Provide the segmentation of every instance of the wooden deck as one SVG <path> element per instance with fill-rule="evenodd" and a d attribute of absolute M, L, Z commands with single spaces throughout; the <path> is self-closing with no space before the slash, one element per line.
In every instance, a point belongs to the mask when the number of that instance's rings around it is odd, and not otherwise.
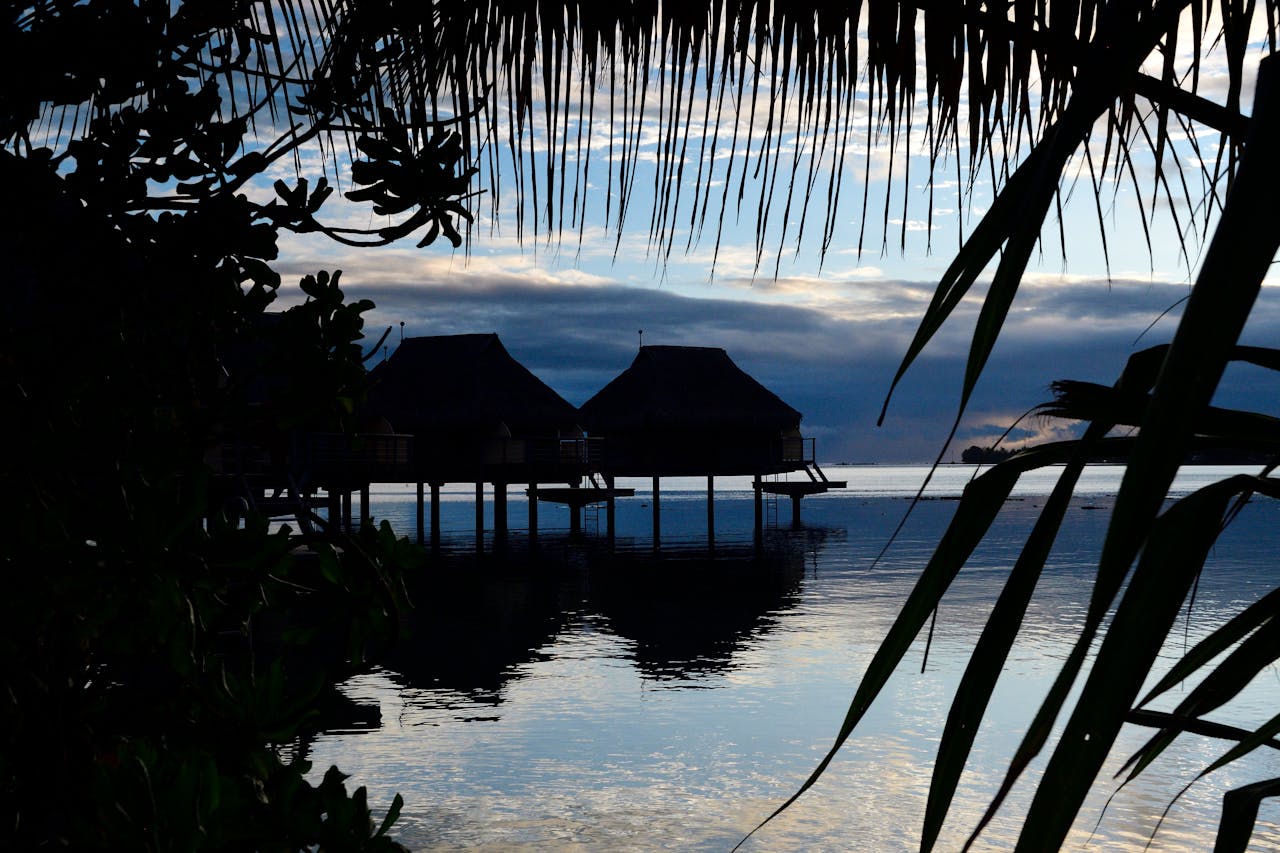
<path fill-rule="evenodd" d="M 832 489 L 844 489 L 847 485 L 847 481 L 839 481 L 821 480 L 819 481 L 792 481 L 762 482 L 759 487 L 764 493 L 782 495 L 794 498 L 823 493 Z"/>
<path fill-rule="evenodd" d="M 539 487 L 535 489 L 527 489 L 526 494 L 537 500 L 568 505 L 577 508 L 594 503 L 601 503 L 620 497 L 633 497 L 636 491 L 631 488 L 600 488 L 592 487 L 570 488 L 565 487 L 549 488 Z"/>

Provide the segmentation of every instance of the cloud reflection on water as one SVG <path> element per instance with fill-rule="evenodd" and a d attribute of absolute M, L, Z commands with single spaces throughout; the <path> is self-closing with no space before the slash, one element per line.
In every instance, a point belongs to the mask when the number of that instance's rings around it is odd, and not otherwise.
<path fill-rule="evenodd" d="M 827 535 L 798 538 L 800 566 L 772 592 L 760 591 L 747 619 L 729 620 L 710 654 L 698 643 L 646 664 L 644 633 L 607 612 L 620 598 L 639 617 L 697 618 L 696 605 L 666 609 L 638 578 L 614 579 L 600 566 L 554 579 L 555 601 L 572 603 L 560 617 L 532 619 L 544 627 L 501 668 L 495 703 L 463 689 L 413 683 L 389 670 L 360 677 L 345 687 L 350 696 L 381 706 L 383 728 L 373 733 L 319 737 L 310 751 L 319 771 L 334 761 L 370 788 L 370 802 L 386 804 L 397 790 L 407 799 L 399 837 L 418 849 L 726 850 L 797 787 L 828 747 L 855 685 L 955 503 L 935 500 L 920 505 L 900 545 L 874 570 L 869 563 L 905 507 L 903 499 L 845 496 L 806 503 L 806 522 Z M 907 850 L 917 840 L 932 758 L 952 692 L 996 590 L 1036 510 L 1031 497 L 1010 507 L 943 605 L 927 672 L 919 673 L 923 649 L 918 641 L 865 722 L 813 791 L 761 834 L 751 849 Z M 939 849 L 956 849 L 999 784 L 1003 767 L 1063 656 L 1088 596 L 1087 576 L 1107 513 L 1085 510 L 1089 497 L 1069 514 L 1065 534 L 984 724 Z M 1186 640 L 1193 643 L 1217 613 L 1275 583 L 1276 507 L 1267 503 L 1250 509 L 1228 536 L 1202 581 Z M 1176 792 L 1224 748 L 1203 738 L 1189 738 L 1111 802 L 1091 849 L 1140 849 Z M 1266 752 L 1197 784 L 1172 808 L 1151 849 L 1186 850 L 1210 846 L 1223 791 L 1246 781 L 1280 775 L 1280 759 Z M 976 849 L 1011 848 L 1030 789 L 1026 779 Z M 1280 682 L 1268 672 L 1245 705 L 1225 710 L 1234 722 L 1266 719 L 1280 699 Z M 1085 807 L 1070 846 L 1083 847 L 1112 787 L 1103 784 Z M 1280 847 L 1279 809 L 1265 804 L 1254 850 Z M 693 530 L 705 505 L 690 496 L 671 505 Z M 1145 732 L 1126 729 L 1112 767 L 1141 742 Z M 741 575 L 715 579 L 721 588 L 752 582 Z M 472 630 L 494 630 L 491 615 Z"/>

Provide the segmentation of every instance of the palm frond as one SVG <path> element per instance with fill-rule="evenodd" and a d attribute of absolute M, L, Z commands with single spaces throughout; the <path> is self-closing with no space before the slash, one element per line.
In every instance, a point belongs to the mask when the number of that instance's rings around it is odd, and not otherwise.
<path fill-rule="evenodd" d="M 1206 19 L 1199 3 L 1012 3 L 1008 8 L 972 3 L 805 0 L 793 3 L 729 2 L 592 4 L 562 0 L 447 1 L 385 6 L 347 0 L 332 11 L 343 26 L 334 29 L 320 68 L 326 86 L 362 73 L 375 75 L 379 94 L 405 123 L 475 114 L 465 134 L 469 150 L 488 149 L 480 183 L 498 194 L 504 175 L 514 178 L 516 231 L 539 230 L 554 240 L 601 202 L 616 229 L 626 225 L 634 191 L 657 199 L 647 222 L 651 251 L 665 257 L 680 238 L 690 247 L 702 230 L 711 196 L 719 195 L 721 222 L 746 208 L 754 213 L 757 263 L 802 236 L 804 217 L 791 221 L 797 206 L 808 211 L 814 187 L 827 186 L 820 242 L 824 252 L 834 237 L 854 112 L 862 109 L 869 134 L 889 151 L 905 204 L 918 122 L 922 122 L 930 183 L 948 152 L 967 164 L 970 185 L 987 161 L 1001 180 L 1081 99 L 1081 80 L 1104 78 L 1072 137 L 1076 145 L 1098 118 L 1127 134 L 1138 116 L 1136 97 L 1152 103 L 1157 114 L 1150 136 L 1160 163 L 1171 145 L 1170 114 L 1198 121 L 1223 134 L 1229 174 L 1243 121 L 1239 109 L 1248 45 L 1240 40 L 1253 13 L 1237 9 L 1221 27 L 1231 83 L 1227 102 L 1218 105 L 1183 86 L 1214 41 L 1202 38 Z M 1179 67 L 1177 32 L 1184 16 L 1192 18 L 1191 60 Z M 604 199 L 588 185 L 592 158 L 605 156 Z M 654 160 L 654 184 L 636 187 L 641 150 Z M 596 115 L 599 95 L 610 100 L 608 130 L 581 118 Z M 1164 53 L 1158 74 L 1146 74 L 1142 65 L 1156 50 Z M 892 205 L 879 212 L 887 242 Z M 711 179 L 724 181 L 724 193 L 710 192 Z M 861 219 L 873 217 L 864 198 Z"/>
<path fill-rule="evenodd" d="M 653 253 L 666 258 L 680 239 L 687 249 L 699 241 L 709 210 L 721 226 L 743 211 L 754 222 L 757 266 L 808 236 L 825 252 L 843 229 L 838 211 L 862 111 L 864 182 L 876 143 L 891 153 L 892 184 L 877 215 L 864 191 L 859 221 L 879 218 L 887 249 L 894 192 L 906 206 L 912 183 L 911 159 L 922 152 L 930 188 L 950 156 L 970 187 L 989 171 L 1000 186 L 1032 149 L 1076 110 L 1072 152 L 1099 119 L 1124 137 L 1139 120 L 1138 98 L 1153 105 L 1152 127 L 1144 129 L 1159 172 L 1173 143 L 1170 116 L 1204 125 L 1225 141 L 1205 164 L 1206 199 L 1214 195 L 1219 177 L 1232 175 L 1245 120 L 1240 111 L 1253 18 L 1275 19 L 1277 3 L 1226 3 L 1211 17 L 1198 0 L 1171 0 L 1146 4 L 1079 2 L 1008 4 L 814 0 L 774 4 L 751 0 L 669 3 L 647 0 L 605 5 L 574 0 L 434 0 L 417 4 L 327 0 L 276 0 L 216 16 L 179 3 L 156 21 L 208 30 L 204 67 L 222 69 L 226 110 L 254 122 L 318 121 L 334 103 L 361 103 L 365 114 L 412 129 L 412 144 L 425 146 L 444 121 L 460 133 L 468 159 L 480 168 L 475 188 L 490 192 L 490 225 L 512 216 L 518 236 L 582 234 L 600 205 L 620 240 L 636 192 L 658 200 L 644 221 Z M 91 56 L 74 86 L 30 86 L 23 127 L 0 128 L 0 138 L 61 147 L 81 133 L 96 110 Z M 1213 49 L 1227 59 L 1227 97 L 1219 104 L 1198 94 L 1199 62 Z M 46 0 L 15 12 L 10 26 L 40 34 L 64 7 Z M 1176 34 L 1186 18 L 1192 36 L 1188 59 Z M 654 183 L 637 185 L 642 162 L 652 159 Z M 825 206 L 820 228 L 805 228 L 809 211 Z M 83 22 L 108 32 L 126 26 L 122 20 Z M 212 60 L 219 50 L 236 53 L 233 68 Z M 502 204 L 504 180 L 514 182 L 513 204 Z M 1104 86 L 1086 98 L 1089 77 L 1103 77 Z M 139 72 L 138 98 L 147 98 L 146 74 Z M 1143 64 L 1157 54 L 1161 67 L 1150 75 Z M 1114 155 L 1126 163 L 1136 154 L 1124 148 Z"/>

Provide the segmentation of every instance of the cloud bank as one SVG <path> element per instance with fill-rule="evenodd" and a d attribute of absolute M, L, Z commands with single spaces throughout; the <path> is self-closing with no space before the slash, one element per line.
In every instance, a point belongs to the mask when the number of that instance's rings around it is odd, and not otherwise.
<path fill-rule="evenodd" d="M 643 329 L 645 343 L 721 347 L 748 372 L 804 414 L 803 430 L 817 438 L 820 460 L 862 462 L 930 462 L 939 454 L 954 419 L 977 299 L 969 299 L 901 381 L 882 427 L 874 424 L 933 284 L 895 280 L 779 281 L 761 285 L 722 284 L 681 289 L 617 284 L 589 274 L 558 275 L 526 268 L 504 272 L 494 264 L 422 271 L 430 277 L 385 274 L 356 262 L 343 280 L 350 295 L 372 299 L 378 307 L 368 315 L 372 338 L 391 325 L 388 350 L 394 349 L 403 320 L 405 336 L 497 332 L 513 355 L 575 405 L 582 403 L 632 362 Z M 1048 397 L 1048 383 L 1060 377 L 1112 383 L 1132 352 L 1170 339 L 1187 285 L 1129 281 L 1025 284 L 946 458 L 953 459 L 969 444 L 988 444 L 1019 416 Z M 1258 399 L 1277 400 L 1275 380 L 1258 370 L 1231 370 L 1219 396 L 1220 405 L 1258 405 Z M 1280 330 L 1280 290 L 1266 287 L 1245 342 L 1273 341 Z M 1031 420 L 1014 437 L 1019 440 L 1043 440 L 1070 434 L 1070 425 Z"/>

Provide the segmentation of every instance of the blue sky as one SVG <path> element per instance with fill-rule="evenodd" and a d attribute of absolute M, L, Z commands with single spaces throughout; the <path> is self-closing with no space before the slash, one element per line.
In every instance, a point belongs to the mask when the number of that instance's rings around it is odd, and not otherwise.
<path fill-rule="evenodd" d="M 695 169 L 687 166 L 674 251 L 664 260 L 651 247 L 647 226 L 655 195 L 638 190 L 622 237 L 604 218 L 607 127 L 594 123 L 592 174 L 583 240 L 568 229 L 559 240 L 515 238 L 513 180 L 504 172 L 499 223 L 481 216 L 469 252 L 451 252 L 445 241 L 421 250 L 410 243 L 373 250 L 353 250 L 315 239 L 285 238 L 279 268 L 286 278 L 341 267 L 348 295 L 371 298 L 379 306 L 368 317 L 375 336 L 388 324 L 411 336 L 496 331 L 516 357 L 574 404 L 581 404 L 632 361 L 642 328 L 645 343 L 724 347 L 740 365 L 804 414 L 803 430 L 818 439 L 818 456 L 827 461 L 929 462 L 939 453 L 955 413 L 965 352 L 978 304 L 970 298 L 906 377 L 881 428 L 873 423 L 907 343 L 962 234 L 990 204 L 991 182 L 980 172 L 957 198 L 953 163 L 939 172 L 934 186 L 931 241 L 925 228 L 929 202 L 922 134 L 889 170 L 889 147 L 866 136 L 864 113 L 850 145 L 834 242 L 820 265 L 817 235 L 825 206 L 811 205 L 807 239 L 797 247 L 798 204 L 779 244 L 786 180 L 780 181 L 761 267 L 756 266 L 755 194 L 763 190 L 749 181 L 741 216 L 725 215 L 721 248 L 712 273 L 715 217 L 687 253 L 685 224 Z M 1068 247 L 1063 259 L 1055 220 L 1046 226 L 1042 253 L 1028 272 L 1002 338 L 946 459 L 972 443 L 989 443 L 1022 413 L 1048 398 L 1048 383 L 1058 377 L 1113 382 L 1129 352 L 1170 339 L 1201 248 L 1192 237 L 1190 263 L 1181 255 L 1172 223 L 1200 221 L 1182 200 L 1143 205 L 1152 214 L 1150 252 L 1128 175 L 1101 177 L 1109 263 L 1103 258 L 1099 223 L 1087 174 L 1069 195 L 1061 228 Z M 1255 405 L 1260 394 L 1276 400 L 1273 380 L 1243 369 L 1229 374 L 1219 400 L 1224 405 Z M 1246 342 L 1267 343 L 1280 331 L 1280 301 L 1268 286 L 1246 335 Z M 654 152 L 661 142 L 656 123 L 641 135 L 639 188 L 652 185 Z M 1201 94 L 1214 99 L 1226 86 L 1221 67 L 1208 61 L 1202 71 Z M 1062 435 L 1067 425 L 1033 420 L 1017 437 L 1036 441 Z M 378 225 L 362 207 L 331 205 L 328 212 L 347 224 Z M 1138 157 L 1136 185 L 1148 194 L 1153 166 Z M 724 151 L 716 162 L 705 157 L 713 189 L 720 190 Z M 1175 152 L 1191 170 L 1197 167 L 1185 140 L 1175 136 Z M 868 212 L 862 226 L 862 176 L 869 161 Z M 798 132 L 785 140 L 784 153 L 808 144 Z M 1205 136 L 1200 146 L 1211 157 L 1216 137 Z M 903 182 L 905 156 L 911 156 L 911 179 Z M 882 239 L 887 194 L 890 225 Z M 905 226 L 905 250 L 897 243 Z"/>

